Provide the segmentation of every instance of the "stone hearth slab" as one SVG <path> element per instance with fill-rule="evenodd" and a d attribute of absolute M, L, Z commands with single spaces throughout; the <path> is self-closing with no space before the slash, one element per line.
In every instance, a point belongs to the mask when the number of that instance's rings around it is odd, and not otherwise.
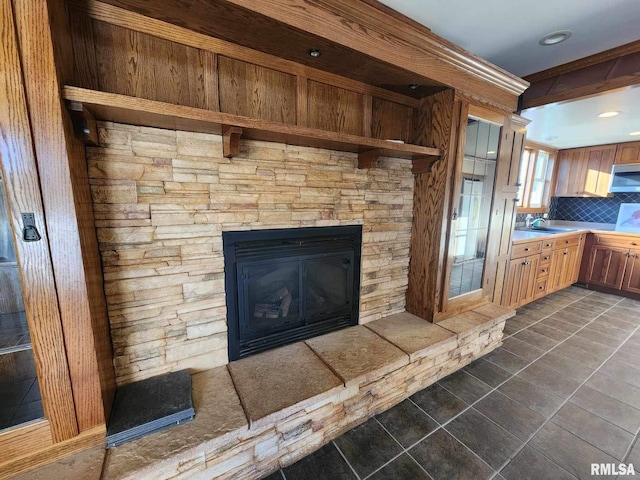
<path fill-rule="evenodd" d="M 493 319 L 475 311 L 467 311 L 446 319 L 436 324 L 459 335 L 463 336 L 470 333 L 477 328 L 492 322 Z"/>
<path fill-rule="evenodd" d="M 493 320 L 494 325 L 501 322 L 506 320 L 512 317 L 516 314 L 516 311 L 512 309 L 495 304 L 491 303 L 475 308 L 473 311 L 489 317 Z"/>
<path fill-rule="evenodd" d="M 228 367 L 250 423 L 252 429 L 277 421 L 288 416 L 295 411 L 302 409 L 336 393 L 336 389 L 342 389 L 342 382 L 305 343 L 301 342 L 272 350 L 230 363 Z"/>
<path fill-rule="evenodd" d="M 344 382 L 347 387 L 379 378 L 409 363 L 409 356 L 401 350 L 392 344 L 364 326 L 356 326 L 310 339 L 305 341 L 331 368 Z"/>
<path fill-rule="evenodd" d="M 455 349 L 457 340 L 456 334 L 433 323 L 406 312 L 403 312 L 368 323 L 364 326 L 370 329 L 408 354 L 412 362 L 420 358 L 431 355 L 437 355 L 439 350 L 446 351 Z"/>
<path fill-rule="evenodd" d="M 166 461 L 175 464 L 182 456 L 186 462 L 196 456 L 199 451 L 204 459 L 204 453 L 237 442 L 238 435 L 248 431 L 248 423 L 243 409 L 226 366 L 192 375 L 192 393 L 196 415 L 192 421 L 125 444 L 108 450 L 102 480 L 149 477 L 163 471 L 162 462 Z"/>

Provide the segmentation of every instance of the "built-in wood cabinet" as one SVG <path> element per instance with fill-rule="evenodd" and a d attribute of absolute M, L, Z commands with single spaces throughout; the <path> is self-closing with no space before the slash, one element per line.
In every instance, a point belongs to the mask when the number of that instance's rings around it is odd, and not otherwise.
<path fill-rule="evenodd" d="M 598 233 L 592 235 L 589 241 L 589 251 L 585 252 L 584 261 L 587 262 L 583 280 L 587 285 L 634 294 L 640 294 L 640 239 L 632 235 Z"/>
<path fill-rule="evenodd" d="M 558 151 L 558 167 L 556 179 L 556 186 L 554 196 L 607 197 L 610 180 L 610 175 L 616 153 L 616 145 L 605 145 L 601 146 L 563 150 Z"/>
<path fill-rule="evenodd" d="M 615 159 L 615 164 L 625 164 L 640 163 L 640 141 L 636 142 L 631 142 L 623 143 L 618 145 L 616 154 Z"/>
<path fill-rule="evenodd" d="M 512 246 L 511 259 L 502 294 L 501 305 L 515 308 L 569 286 L 577 281 L 580 267 L 581 252 L 583 247 L 584 234 L 579 234 L 572 235 L 550 236 L 543 239 L 517 243 Z"/>

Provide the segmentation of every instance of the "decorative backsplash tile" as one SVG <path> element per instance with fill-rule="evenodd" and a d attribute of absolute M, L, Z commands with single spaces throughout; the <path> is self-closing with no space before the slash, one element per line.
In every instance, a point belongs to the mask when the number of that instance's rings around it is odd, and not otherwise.
<path fill-rule="evenodd" d="M 616 223 L 619 208 L 621 203 L 640 203 L 640 193 L 619 193 L 610 198 L 588 198 L 566 197 L 553 197 L 550 204 L 549 214 L 549 218 L 555 220 L 606 223 Z"/>

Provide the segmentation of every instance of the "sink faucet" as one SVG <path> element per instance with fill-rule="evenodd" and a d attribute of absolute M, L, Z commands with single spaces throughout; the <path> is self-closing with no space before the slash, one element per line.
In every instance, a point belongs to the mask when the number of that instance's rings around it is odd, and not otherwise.
<path fill-rule="evenodd" d="M 533 218 L 533 217 L 530 213 L 526 215 L 525 221 L 525 225 L 528 229 L 531 225 L 531 222 Z"/>
<path fill-rule="evenodd" d="M 545 222 L 547 221 L 543 218 L 537 218 L 531 223 L 531 227 L 536 228 L 540 227 L 541 223 Z"/>

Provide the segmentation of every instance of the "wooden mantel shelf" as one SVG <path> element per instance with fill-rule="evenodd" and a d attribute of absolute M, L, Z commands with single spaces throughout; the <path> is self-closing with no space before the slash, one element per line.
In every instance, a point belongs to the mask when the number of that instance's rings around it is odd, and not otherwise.
<path fill-rule="evenodd" d="M 120 123 L 176 130 L 219 134 L 224 135 L 225 156 L 231 157 L 238 154 L 239 138 L 276 142 L 294 145 L 344 151 L 359 153 L 359 168 L 373 168 L 380 156 L 410 159 L 414 161 L 414 172 L 419 173 L 428 170 L 432 164 L 441 157 L 438 149 L 408 144 L 395 143 L 384 140 L 303 127 L 262 120 L 191 107 L 69 86 L 65 86 L 63 92 L 69 108 L 73 112 L 76 119 L 83 116 L 90 121 L 95 119 Z M 85 132 L 85 141 L 92 144 L 92 134 L 90 126 L 84 125 L 79 130 Z"/>

